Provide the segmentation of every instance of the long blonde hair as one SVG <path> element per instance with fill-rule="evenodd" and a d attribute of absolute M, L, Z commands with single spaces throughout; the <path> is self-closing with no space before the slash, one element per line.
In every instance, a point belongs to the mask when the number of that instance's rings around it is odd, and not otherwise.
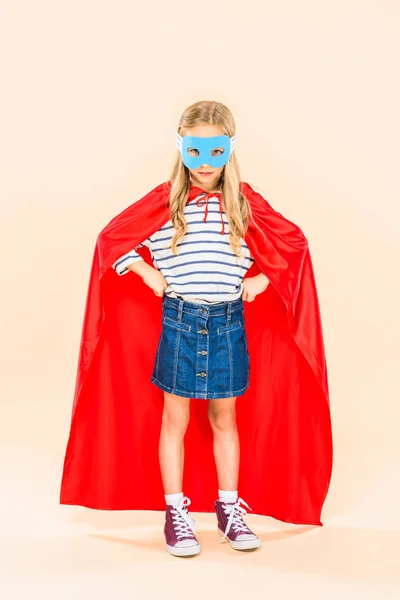
<path fill-rule="evenodd" d="M 239 238 L 243 238 L 247 229 L 249 217 L 251 210 L 247 200 L 239 189 L 240 179 L 239 165 L 234 150 L 221 173 L 220 185 L 222 205 L 229 223 L 230 237 L 230 243 L 232 250 L 237 257 L 241 256 L 241 242 Z M 170 218 L 176 230 L 171 242 L 171 251 L 177 256 L 177 243 L 186 234 L 187 224 L 184 215 L 184 209 L 192 183 L 189 169 L 183 164 L 181 155 L 178 149 L 176 159 L 171 172 Z M 214 101 L 199 101 L 186 108 L 180 118 L 177 130 L 180 135 L 185 135 L 186 129 L 202 125 L 211 124 L 219 126 L 223 133 L 230 137 L 235 135 L 235 123 L 232 113 L 224 104 Z"/>

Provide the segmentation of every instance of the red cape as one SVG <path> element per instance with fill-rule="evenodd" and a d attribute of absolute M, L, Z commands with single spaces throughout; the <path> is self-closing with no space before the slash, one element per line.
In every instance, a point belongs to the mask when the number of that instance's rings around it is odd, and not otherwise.
<path fill-rule="evenodd" d="M 271 280 L 266 290 L 251 302 L 245 302 L 245 322 L 250 358 L 250 387 L 237 401 L 237 419 L 241 450 L 239 492 L 256 514 L 267 515 L 289 523 L 322 525 L 320 518 L 332 472 L 332 440 L 326 364 L 319 305 L 308 243 L 301 229 L 273 209 L 266 200 L 243 181 L 240 189 L 250 203 L 254 220 L 263 234 L 251 222 L 244 238 L 255 260 L 245 277 L 251 277 L 262 271 Z M 158 446 L 163 404 L 163 391 L 150 382 L 161 326 L 162 301 L 134 272 L 119 277 L 111 266 L 116 260 L 155 232 L 169 220 L 169 199 L 171 182 L 167 181 L 121 212 L 99 234 L 94 252 L 84 317 L 70 434 L 65 457 L 60 500 L 62 504 L 75 504 L 97 509 L 120 510 L 131 509 L 166 510 L 158 457 Z M 191 400 L 191 419 L 185 438 L 184 493 L 192 499 L 192 511 L 213 512 L 217 491 L 217 480 L 212 448 L 212 432 L 207 416 L 207 400 Z M 141 256 L 152 266 L 150 252 L 146 247 L 138 249 Z M 188 202 L 205 190 L 192 185 Z"/>

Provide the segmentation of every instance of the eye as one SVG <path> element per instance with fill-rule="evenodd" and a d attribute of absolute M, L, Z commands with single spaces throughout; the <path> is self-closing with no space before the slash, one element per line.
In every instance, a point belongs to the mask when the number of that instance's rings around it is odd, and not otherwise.
<path fill-rule="evenodd" d="M 194 156 L 195 157 L 199 156 L 199 151 L 197 149 L 193 148 L 188 148 L 188 153 L 190 156 Z"/>
<path fill-rule="evenodd" d="M 216 148 L 211 151 L 212 156 L 219 156 L 223 154 L 224 152 L 224 148 Z"/>

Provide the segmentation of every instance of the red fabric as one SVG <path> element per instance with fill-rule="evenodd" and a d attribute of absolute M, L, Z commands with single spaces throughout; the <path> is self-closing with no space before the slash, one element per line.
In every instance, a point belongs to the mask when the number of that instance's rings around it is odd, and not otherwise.
<path fill-rule="evenodd" d="M 237 419 L 241 448 L 239 492 L 256 514 L 267 515 L 289 523 L 322 525 L 320 516 L 329 485 L 332 467 L 332 442 L 327 373 L 319 306 L 308 243 L 301 229 L 273 209 L 266 200 L 243 181 L 240 189 L 249 202 L 257 228 L 251 220 L 245 239 L 255 260 L 245 277 L 251 277 L 262 271 L 270 280 L 268 288 L 251 302 L 244 302 L 246 328 L 250 358 L 250 387 L 237 401 Z M 121 212 L 100 233 L 95 247 L 86 302 L 70 433 L 65 457 L 60 503 L 112 510 L 133 509 L 165 510 L 165 503 L 158 457 L 158 446 L 164 393 L 150 382 L 161 326 L 162 301 L 134 272 L 119 277 L 111 266 L 115 261 L 168 222 L 171 182 L 167 181 Z M 212 512 L 218 486 L 212 448 L 212 432 L 207 416 L 207 400 L 191 399 L 191 419 L 185 438 L 184 493 L 191 498 L 193 511 Z M 205 190 L 192 185 L 188 202 Z M 149 250 L 143 246 L 138 252 L 151 265 Z"/>

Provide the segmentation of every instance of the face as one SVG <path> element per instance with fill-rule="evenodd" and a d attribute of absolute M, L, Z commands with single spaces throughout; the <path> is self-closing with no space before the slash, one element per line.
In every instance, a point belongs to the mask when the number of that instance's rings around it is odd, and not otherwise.
<path fill-rule="evenodd" d="M 221 167 L 214 167 L 205 163 L 194 169 L 189 169 L 192 184 L 209 191 L 213 191 L 218 189 L 221 175 L 225 167 L 225 165 Z M 216 125 L 207 124 L 185 129 L 185 135 L 204 137 L 218 136 L 223 135 L 223 131 Z M 224 148 L 222 147 L 213 148 L 211 155 L 216 157 L 221 156 L 224 152 Z M 188 152 L 190 156 L 197 157 L 200 153 L 194 148 L 189 148 Z"/>

